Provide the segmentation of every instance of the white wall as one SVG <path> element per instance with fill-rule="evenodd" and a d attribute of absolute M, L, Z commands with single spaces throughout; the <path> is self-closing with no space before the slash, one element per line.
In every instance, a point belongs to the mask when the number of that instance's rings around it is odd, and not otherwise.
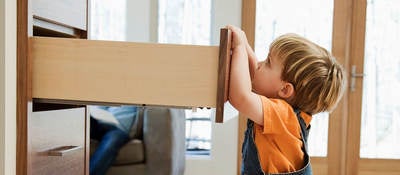
<path fill-rule="evenodd" d="M 127 23 L 126 34 L 126 41 L 145 42 L 157 42 L 157 12 L 158 8 L 157 3 L 158 0 L 147 0 L 145 1 L 141 0 L 126 0 L 127 13 L 126 20 L 127 18 L 126 25 Z"/>
<path fill-rule="evenodd" d="M 0 3 L 0 71 L 1 69 L 0 76 L 0 170 L 3 170 L 5 166 L 4 162 L 5 160 L 5 130 L 4 126 L 5 106 L 5 85 L 4 87 L 5 81 L 5 51 L 5 34 L 4 30 L 5 22 L 5 8 L 4 10 L 5 5 L 3 4 L 5 4 L 4 0 L 1 0 Z M 0 174 L 4 174 L 4 172 L 0 172 Z"/>
<path fill-rule="evenodd" d="M 11 175 L 16 173 L 16 97 L 16 1 L 6 0 L 0 0 L 0 175 Z"/>
<path fill-rule="evenodd" d="M 241 26 L 241 16 L 242 0 L 212 0 L 212 9 L 213 13 L 212 20 L 212 44 L 216 44 L 215 45 L 219 44 L 219 30 L 229 24 L 235 25 L 239 27 Z"/>
<path fill-rule="evenodd" d="M 209 159 L 193 158 L 187 158 L 185 171 L 185 175 L 197 175 L 212 174 L 235 175 L 237 174 L 237 170 L 238 128 L 238 116 L 222 124 L 212 124 L 212 145 L 211 156 Z M 218 45 L 220 39 L 219 34 L 220 28 L 224 27 L 228 24 L 232 24 L 241 27 L 241 0 L 213 0 L 212 9 L 213 14 L 212 17 L 212 45 Z"/>

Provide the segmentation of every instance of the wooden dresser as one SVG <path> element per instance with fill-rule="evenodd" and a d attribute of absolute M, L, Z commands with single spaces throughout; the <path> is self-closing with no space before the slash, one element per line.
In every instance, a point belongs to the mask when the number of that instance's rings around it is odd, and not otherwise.
<path fill-rule="evenodd" d="M 73 175 L 78 175 L 89 174 L 89 125 L 88 112 L 85 105 L 69 104 L 49 101 L 32 97 L 32 73 L 34 70 L 31 65 L 31 60 L 28 53 L 26 60 L 18 56 L 18 62 L 19 69 L 24 68 L 25 72 L 20 70 L 18 73 L 19 85 L 18 121 L 17 174 L 48 175 L 58 174 Z M 18 28 L 26 26 L 25 32 L 28 37 L 34 36 L 64 38 L 87 39 L 88 13 L 88 4 L 87 0 L 27 0 L 23 1 L 18 1 Z M 30 41 L 25 39 L 20 29 L 18 32 L 19 41 L 18 46 L 20 51 L 23 38 L 27 43 Z M 27 20 L 25 24 L 21 24 L 22 10 L 27 14 Z M 25 92 L 21 92 L 21 86 L 27 89 L 26 96 L 20 97 Z M 23 75 L 27 76 L 22 78 L 25 82 L 20 82 Z M 26 111 L 25 116 L 19 111 Z M 20 65 L 25 61 L 26 67 Z M 54 81 L 50 83 L 58 83 L 58 81 Z M 29 47 L 27 51 L 29 54 Z"/>
<path fill-rule="evenodd" d="M 164 44 L 87 40 L 88 35 L 90 0 L 19 0 L 17 11 L 18 24 L 17 33 L 17 76 L 18 80 L 17 97 L 17 175 L 26 175 L 69 174 L 74 175 L 89 174 L 89 149 L 90 131 L 88 110 L 85 105 L 94 104 L 112 105 L 127 104 L 170 106 L 187 108 L 194 107 L 209 107 L 216 108 L 215 122 L 223 122 L 224 108 L 228 95 L 230 51 L 230 31 L 221 28 L 221 35 L 220 46 L 199 46 Z"/>

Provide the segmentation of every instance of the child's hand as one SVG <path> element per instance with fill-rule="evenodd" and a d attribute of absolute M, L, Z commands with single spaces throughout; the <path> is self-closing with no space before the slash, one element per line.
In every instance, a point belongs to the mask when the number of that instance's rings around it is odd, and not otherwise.
<path fill-rule="evenodd" d="M 243 46 L 246 47 L 247 43 L 247 39 L 245 34 L 241 29 L 237 27 L 232 25 L 228 25 L 227 28 L 232 31 L 232 43 L 231 48 L 234 49 L 239 46 Z"/>

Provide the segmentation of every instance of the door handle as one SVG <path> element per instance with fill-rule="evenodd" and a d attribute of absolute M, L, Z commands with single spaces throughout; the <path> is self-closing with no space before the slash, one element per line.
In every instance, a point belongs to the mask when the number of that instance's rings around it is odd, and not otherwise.
<path fill-rule="evenodd" d="M 363 73 L 357 73 L 356 70 L 356 65 L 352 65 L 351 70 L 351 76 L 350 74 L 351 78 L 350 87 L 351 92 L 354 92 L 355 90 L 356 78 L 362 78 L 367 75 Z"/>

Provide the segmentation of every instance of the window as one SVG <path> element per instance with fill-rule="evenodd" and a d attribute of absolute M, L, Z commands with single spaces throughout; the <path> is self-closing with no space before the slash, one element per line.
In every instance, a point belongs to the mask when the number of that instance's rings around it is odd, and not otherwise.
<path fill-rule="evenodd" d="M 366 28 L 365 49 L 364 72 L 363 90 L 361 132 L 360 157 L 365 158 L 383 158 L 400 159 L 400 105 L 398 102 L 400 95 L 398 91 L 400 88 L 400 55 L 397 44 L 400 39 L 400 12 L 398 8 L 400 4 L 399 0 L 367 0 Z"/>
<path fill-rule="evenodd" d="M 90 6 L 91 11 L 90 16 L 90 39 L 99 40 L 105 40 L 124 41 L 126 36 L 125 37 L 126 25 L 126 0 L 116 0 L 112 1 L 104 0 L 98 0 L 90 2 L 91 8 Z"/>
<path fill-rule="evenodd" d="M 161 43 L 187 44 L 202 45 L 209 45 L 211 41 L 211 0 L 159 0 L 158 33 L 158 41 Z M 211 127 L 212 121 L 210 120 L 211 110 L 204 108 L 202 109 L 198 108 L 194 110 L 186 110 L 186 146 L 187 154 L 192 155 L 209 155 L 211 147 Z"/>
<path fill-rule="evenodd" d="M 211 29 L 211 0 L 159 0 L 159 27 L 158 32 L 159 36 L 158 41 L 161 43 L 192 44 L 199 45 L 210 45 Z"/>
<path fill-rule="evenodd" d="M 211 123 L 212 125 L 210 118 L 211 114 L 211 110 L 205 108 L 201 109 L 199 108 L 194 111 L 192 110 L 187 110 L 185 111 L 186 119 L 186 149 L 188 154 L 193 155 L 208 155 L 210 154 L 211 144 Z"/>

